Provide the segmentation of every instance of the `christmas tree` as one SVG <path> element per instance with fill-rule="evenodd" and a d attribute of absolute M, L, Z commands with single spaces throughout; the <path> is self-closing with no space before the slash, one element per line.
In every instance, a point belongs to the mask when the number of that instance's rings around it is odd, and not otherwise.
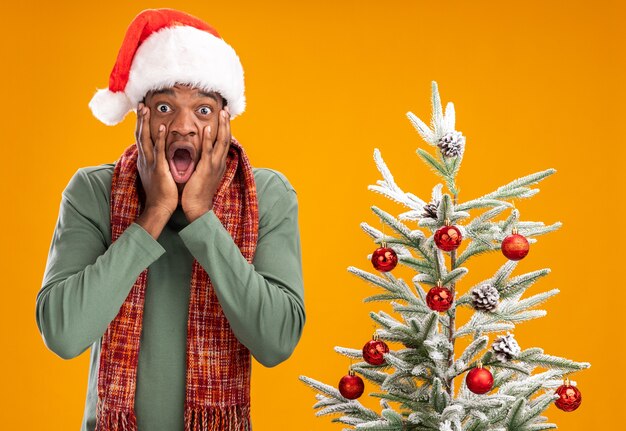
<path fill-rule="evenodd" d="M 395 182 L 378 149 L 374 149 L 374 159 L 383 179 L 368 188 L 404 206 L 409 210 L 395 216 L 373 206 L 372 210 L 392 234 L 387 235 L 364 222 L 360 226 L 379 246 L 371 256 L 374 273 L 350 266 L 348 271 L 383 291 L 368 297 L 365 301 L 390 301 L 394 315 L 382 311 L 369 313 L 378 328 L 362 349 L 335 347 L 336 352 L 355 361 L 336 387 L 301 375 L 303 382 L 317 391 L 316 415 L 340 414 L 332 421 L 350 425 L 344 429 L 399 430 L 477 431 L 485 430 L 534 431 L 556 428 L 542 413 L 553 402 L 563 411 L 573 411 L 580 405 L 582 397 L 574 381 L 566 375 L 591 366 L 585 363 L 546 354 L 538 347 L 520 348 L 512 332 L 516 324 L 544 316 L 545 310 L 531 309 L 560 292 L 556 289 L 522 298 L 527 289 L 551 271 L 547 268 L 513 276 L 516 266 L 527 254 L 536 237 L 558 229 L 561 222 L 546 226 L 543 222 L 523 221 L 512 200 L 532 197 L 539 191 L 534 185 L 556 172 L 550 169 L 519 178 L 481 197 L 461 202 L 456 180 L 466 147 L 465 137 L 455 129 L 455 112 L 452 102 L 443 111 L 437 85 L 433 81 L 431 128 L 409 111 L 407 116 L 422 138 L 434 148 L 434 154 L 419 148 L 416 154 L 446 183 L 436 185 L 428 202 L 409 192 L 404 192 Z M 502 252 L 505 263 L 489 278 L 468 289 L 460 289 L 460 281 L 468 272 L 467 266 L 473 258 L 489 252 Z M 381 413 L 366 407 L 357 400 L 365 390 L 362 377 L 378 391 L 369 394 L 380 399 Z M 416 271 L 411 286 L 391 273 L 397 262 Z M 457 327 L 455 321 L 457 307 L 468 307 L 473 313 L 468 321 Z M 468 346 L 455 357 L 455 341 L 468 336 Z M 453 378 L 466 375 L 455 394 Z M 399 345 L 397 350 L 390 349 L 385 341 Z M 538 366 L 547 371 L 533 373 Z M 416 222 L 417 227 L 413 229 L 407 225 Z"/>

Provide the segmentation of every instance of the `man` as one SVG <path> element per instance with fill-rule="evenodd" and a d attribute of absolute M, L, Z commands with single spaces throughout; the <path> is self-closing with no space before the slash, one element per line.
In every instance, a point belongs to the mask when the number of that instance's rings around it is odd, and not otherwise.
<path fill-rule="evenodd" d="M 241 145 L 230 135 L 230 119 L 244 111 L 243 72 L 237 56 L 210 26 L 194 17 L 168 8 L 141 12 L 130 25 L 109 81 L 109 89 L 99 90 L 89 104 L 95 116 L 108 125 L 116 124 L 134 107 L 137 111 L 136 142 L 127 148 L 115 163 L 79 169 L 64 191 L 42 285 L 36 304 L 37 323 L 46 345 L 62 358 L 74 358 L 91 346 L 91 364 L 82 430 L 250 430 L 250 354 L 268 368 L 288 359 L 299 340 L 305 320 L 296 192 L 283 175 L 274 170 L 252 168 Z"/>

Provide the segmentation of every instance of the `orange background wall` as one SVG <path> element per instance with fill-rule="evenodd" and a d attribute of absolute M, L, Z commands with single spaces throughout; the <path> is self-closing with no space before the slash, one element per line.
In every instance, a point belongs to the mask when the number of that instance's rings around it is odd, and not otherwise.
<path fill-rule="evenodd" d="M 541 347 L 548 353 L 593 364 L 589 370 L 573 374 L 585 398 L 578 411 L 567 414 L 551 406 L 546 415 L 564 431 L 610 429 L 619 422 L 613 416 L 625 402 L 620 365 L 624 366 L 623 280 L 618 274 L 622 264 L 624 129 L 624 10 L 619 1 L 386 1 L 283 1 L 188 1 L 34 2 L 25 0 L 3 4 L 0 32 L 2 48 L 2 170 L 2 298 L 0 302 L 1 368 L 0 419 L 3 429 L 79 429 L 86 391 L 88 353 L 66 362 L 46 349 L 35 326 L 35 304 L 64 186 L 79 167 L 114 161 L 133 140 L 134 120 L 130 116 L 117 127 L 106 127 L 93 118 L 86 104 L 97 88 L 105 87 L 127 25 L 140 10 L 151 7 L 173 7 L 187 11 L 213 24 L 240 55 L 246 74 L 248 112 L 232 122 L 233 133 L 246 148 L 254 164 L 283 171 L 298 191 L 306 294 L 307 323 L 299 346 L 289 361 L 269 370 L 255 363 L 253 371 L 253 423 L 256 431 L 288 429 L 339 430 L 341 426 L 313 416 L 314 393 L 296 379 L 301 373 L 334 385 L 347 370 L 348 360 L 332 352 L 333 345 L 360 348 L 373 332 L 368 312 L 387 308 L 382 304 L 360 301 L 375 290 L 345 271 L 349 265 L 370 269 L 366 257 L 375 247 L 358 226 L 362 220 L 381 227 L 368 209 L 373 203 L 395 214 L 404 209 L 365 189 L 379 178 L 372 159 L 373 148 L 379 148 L 401 187 L 427 199 L 437 180 L 414 154 L 417 147 L 427 148 L 404 116 L 408 110 L 427 120 L 430 114 L 430 82 L 437 79 L 444 102 L 455 102 L 458 129 L 467 136 L 467 152 L 459 179 L 461 201 L 482 195 L 517 177 L 554 166 L 559 172 L 540 184 L 541 194 L 517 204 L 524 220 L 563 221 L 564 228 L 540 239 L 515 273 L 550 267 L 553 273 L 531 288 L 527 295 L 559 287 L 561 293 L 544 305 L 547 317 L 519 325 L 514 333 L 522 348 Z M 503 261 L 497 254 L 470 261 L 470 274 L 458 288 L 463 291 L 494 271 Z M 364 396 L 365 404 L 376 408 L 376 402 Z"/>

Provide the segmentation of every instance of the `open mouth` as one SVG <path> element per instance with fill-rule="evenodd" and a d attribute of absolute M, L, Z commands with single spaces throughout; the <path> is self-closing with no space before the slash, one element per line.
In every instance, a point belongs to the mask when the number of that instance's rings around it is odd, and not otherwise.
<path fill-rule="evenodd" d="M 193 155 L 194 149 L 190 144 L 180 143 L 173 143 L 168 154 L 169 165 L 172 176 L 177 183 L 183 183 L 187 182 L 194 170 L 195 166 Z"/>

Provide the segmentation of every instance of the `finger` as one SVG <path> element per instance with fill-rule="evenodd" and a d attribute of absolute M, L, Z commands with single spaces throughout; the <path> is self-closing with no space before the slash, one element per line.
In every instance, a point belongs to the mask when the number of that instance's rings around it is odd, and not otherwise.
<path fill-rule="evenodd" d="M 139 102 L 136 112 L 136 125 L 135 134 L 136 142 L 139 142 L 140 138 L 140 134 L 139 134 L 141 122 L 141 112 L 143 108 L 143 104 Z"/>
<path fill-rule="evenodd" d="M 136 114 L 137 114 L 136 123 L 135 137 L 136 141 L 136 145 L 138 148 L 139 156 L 143 158 L 144 157 L 143 150 L 141 143 L 141 133 L 142 115 L 143 103 L 139 103 Z"/>
<path fill-rule="evenodd" d="M 230 121 L 231 115 L 229 107 L 227 105 L 226 110 L 227 113 L 226 118 L 226 126 L 227 130 L 226 134 L 225 147 L 222 162 L 225 163 L 228 155 L 231 142 L 232 138 L 230 126 Z"/>
<path fill-rule="evenodd" d="M 155 154 L 156 160 L 160 163 L 167 165 L 165 154 L 165 143 L 166 129 L 165 125 L 161 124 L 158 129 L 156 142 L 155 149 Z"/>
<path fill-rule="evenodd" d="M 153 163 L 154 145 L 151 138 L 150 128 L 149 126 L 150 110 L 148 107 L 144 107 L 142 111 L 142 116 L 141 131 L 140 135 L 141 139 L 141 145 L 143 149 L 145 158 L 147 163 L 151 164 Z"/>
<path fill-rule="evenodd" d="M 213 148 L 213 139 L 211 135 L 212 130 L 210 125 L 208 125 L 203 128 L 202 142 L 201 146 L 202 148 L 201 159 L 204 154 L 210 154 L 210 153 Z"/>
<path fill-rule="evenodd" d="M 216 161 L 221 161 L 225 160 L 230 142 L 231 137 L 230 132 L 230 123 L 229 114 L 227 110 L 222 110 L 220 113 L 218 134 L 214 148 L 214 156 Z"/>

